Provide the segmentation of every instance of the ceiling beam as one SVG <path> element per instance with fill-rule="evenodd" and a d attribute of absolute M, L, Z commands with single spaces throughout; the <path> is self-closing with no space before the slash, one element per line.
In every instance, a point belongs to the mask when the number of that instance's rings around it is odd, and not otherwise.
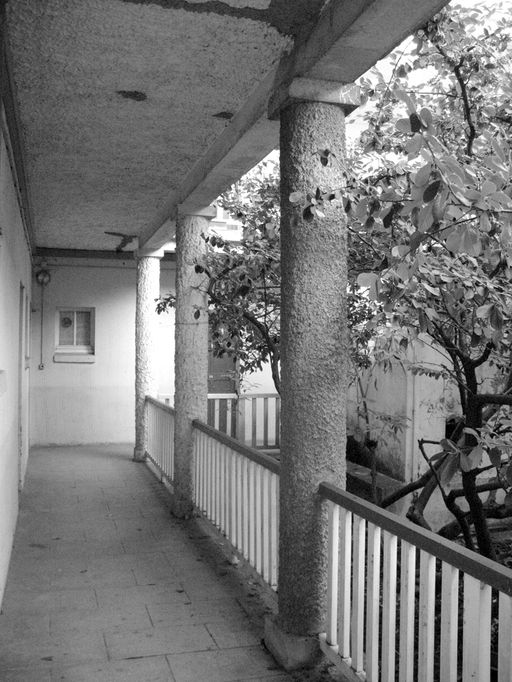
<path fill-rule="evenodd" d="M 286 99 L 290 83 L 297 77 L 352 83 L 416 29 L 447 4 L 447 0 L 331 0 L 320 16 L 318 22 L 308 36 L 297 44 L 294 48 L 261 83 L 217 139 L 186 175 L 180 187 L 168 195 L 159 209 L 142 228 L 138 242 L 143 247 L 154 238 L 166 220 L 175 221 L 178 208 L 185 213 L 204 208 L 278 146 L 279 127 L 278 120 L 279 108 Z"/>

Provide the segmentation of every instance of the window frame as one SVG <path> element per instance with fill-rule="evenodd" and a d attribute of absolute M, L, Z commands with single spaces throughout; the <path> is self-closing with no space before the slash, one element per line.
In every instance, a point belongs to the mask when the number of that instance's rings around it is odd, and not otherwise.
<path fill-rule="evenodd" d="M 59 306 L 56 308 L 55 323 L 55 341 L 54 362 L 82 362 L 89 363 L 95 361 L 95 307 L 71 306 Z M 63 312 L 73 313 L 74 337 L 76 340 L 76 317 L 77 313 L 84 312 L 90 313 L 90 327 L 89 331 L 91 344 L 60 344 L 61 316 Z"/>

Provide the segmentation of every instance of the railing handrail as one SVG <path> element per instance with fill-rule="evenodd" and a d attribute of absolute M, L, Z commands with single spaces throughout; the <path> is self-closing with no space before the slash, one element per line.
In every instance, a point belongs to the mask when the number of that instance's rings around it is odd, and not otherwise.
<path fill-rule="evenodd" d="M 477 554 L 409 521 L 341 489 L 331 483 L 321 482 L 319 488 L 319 493 L 325 498 L 347 510 L 352 512 L 398 537 L 408 542 L 464 572 L 512 597 L 512 570 L 505 567 L 496 562 Z"/>
<path fill-rule="evenodd" d="M 243 393 L 238 395 L 239 399 L 251 399 L 272 398 L 278 398 L 281 396 L 277 393 Z"/>
<path fill-rule="evenodd" d="M 279 461 L 272 457 L 252 448 L 204 423 L 197 419 L 192 422 L 194 427 L 229 447 L 233 450 L 253 461 L 265 468 L 276 474 L 280 475 L 280 465 Z"/>
<path fill-rule="evenodd" d="M 159 408 L 163 409 L 163 410 L 168 412 L 173 415 L 175 414 L 175 408 L 151 396 L 147 395 L 145 397 L 146 401 L 153 404 Z"/>

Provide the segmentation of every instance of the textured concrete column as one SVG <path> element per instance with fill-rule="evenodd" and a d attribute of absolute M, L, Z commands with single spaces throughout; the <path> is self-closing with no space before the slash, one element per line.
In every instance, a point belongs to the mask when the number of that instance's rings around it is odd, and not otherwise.
<path fill-rule="evenodd" d="M 281 450 L 278 618 L 267 623 L 265 641 L 275 657 L 288 669 L 306 666 L 312 663 L 318 650 L 317 634 L 324 630 L 327 555 L 326 546 L 326 510 L 317 491 L 319 483 L 324 480 L 345 487 L 347 361 L 346 291 L 347 281 L 346 223 L 343 210 L 339 202 L 324 207 L 325 218 L 303 219 L 303 203 L 293 204 L 288 200 L 291 192 L 341 187 L 342 179 L 339 163 L 345 155 L 345 126 L 343 109 L 333 104 L 310 102 L 294 102 L 281 111 L 281 207 L 282 295 L 281 331 L 282 339 L 282 441 Z M 323 166 L 321 153 L 329 149 L 328 164 Z"/>
<path fill-rule="evenodd" d="M 205 209 L 202 215 L 180 216 L 177 223 L 176 242 L 176 313 L 175 336 L 175 448 L 173 514 L 181 518 L 190 516 L 193 506 L 193 453 L 192 420 L 197 418 L 203 421 L 207 420 L 208 364 L 208 320 L 206 288 L 207 284 L 205 275 L 195 273 L 195 262 L 205 253 L 205 244 L 200 235 L 208 230 L 209 221 L 215 214 L 215 209 Z"/>
<path fill-rule="evenodd" d="M 137 279 L 135 335 L 136 355 L 135 366 L 135 437 L 134 460 L 139 461 L 144 461 L 146 456 L 147 426 L 145 415 L 145 395 L 156 395 L 155 339 L 157 319 L 155 299 L 160 296 L 160 259 L 163 253 L 158 254 L 142 255 L 137 255 Z"/>

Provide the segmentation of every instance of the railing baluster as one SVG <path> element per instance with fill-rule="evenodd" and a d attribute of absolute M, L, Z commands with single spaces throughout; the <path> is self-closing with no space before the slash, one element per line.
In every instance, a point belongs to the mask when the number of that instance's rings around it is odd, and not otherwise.
<path fill-rule="evenodd" d="M 235 452 L 232 452 L 229 461 L 228 469 L 229 483 L 229 494 L 228 517 L 228 536 L 231 542 L 235 547 L 237 546 L 236 527 L 236 464 L 238 457 Z"/>
<path fill-rule="evenodd" d="M 225 529 L 226 511 L 226 450 L 225 446 L 221 446 L 219 456 L 219 522 L 220 530 Z"/>
<path fill-rule="evenodd" d="M 380 611 L 379 607 L 380 597 L 380 566 L 381 544 L 381 528 L 369 522 L 368 527 L 368 537 L 367 541 L 368 547 L 367 554 L 368 570 L 366 604 L 366 675 L 367 682 L 378 682 L 379 666 L 379 619 Z"/>
<path fill-rule="evenodd" d="M 279 524 L 279 493 L 278 476 L 272 472 L 270 487 L 270 503 L 271 507 L 270 520 L 271 524 L 270 533 L 270 585 L 277 589 L 278 563 L 278 546 Z"/>
<path fill-rule="evenodd" d="M 490 673 L 490 611 L 491 591 L 489 586 L 466 574 L 464 578 L 464 603 L 463 626 L 463 682 L 468 682 L 473 679 L 479 682 L 488 682 Z"/>
<path fill-rule="evenodd" d="M 443 682 L 457 682 L 457 656 L 458 634 L 458 602 L 459 570 L 444 561 L 442 567 L 441 617 L 441 641 L 440 664 L 440 675 Z"/>
<path fill-rule="evenodd" d="M 352 569 L 353 573 L 352 588 L 352 616 L 351 631 L 352 649 L 351 653 L 352 659 L 352 667 L 357 672 L 362 672 L 363 668 L 364 640 L 364 602 L 365 580 L 365 535 L 366 523 L 364 519 L 358 516 L 354 516 L 353 529 L 354 536 L 353 543 L 353 562 Z"/>
<path fill-rule="evenodd" d="M 327 643 L 332 647 L 338 648 L 338 635 L 337 631 L 338 613 L 338 582 L 339 560 L 339 506 L 329 501 L 328 506 L 328 566 L 327 589 L 327 625 L 326 629 Z"/>
<path fill-rule="evenodd" d="M 269 426 L 268 403 L 268 397 L 263 398 L 263 447 L 268 449 L 269 445 Z"/>
<path fill-rule="evenodd" d="M 244 458 L 242 468 L 242 518 L 243 522 L 242 531 L 242 537 L 243 541 L 242 544 L 243 556 L 247 561 L 249 558 L 249 511 L 250 507 L 249 492 L 249 469 L 250 461 Z"/>
<path fill-rule="evenodd" d="M 352 513 L 342 508 L 341 513 L 341 547 L 340 570 L 340 606 L 339 613 L 340 617 L 339 624 L 339 641 L 341 657 L 349 661 L 351 656 L 350 643 L 351 599 L 351 574 L 352 552 Z"/>
<path fill-rule="evenodd" d="M 409 682 L 413 679 L 414 669 L 414 639 L 415 625 L 414 621 L 415 609 L 416 570 L 416 547 L 405 541 L 401 541 L 400 593 L 400 620 L 399 643 L 399 682 Z"/>
<path fill-rule="evenodd" d="M 275 447 L 280 449 L 280 397 L 276 395 L 275 408 Z"/>
<path fill-rule="evenodd" d="M 257 447 L 257 399 L 253 398 L 251 402 L 252 406 L 252 427 L 251 431 L 252 435 L 251 446 L 255 448 Z"/>
<path fill-rule="evenodd" d="M 395 678 L 395 646 L 396 612 L 397 550 L 397 537 L 386 531 L 383 534 L 383 544 L 384 548 L 383 557 L 383 598 L 382 621 L 382 682 L 394 682 Z"/>
<path fill-rule="evenodd" d="M 255 465 L 254 478 L 255 493 L 254 502 L 254 510 L 255 514 L 254 518 L 255 532 L 255 567 L 258 573 L 262 573 L 262 502 L 262 493 L 261 468 Z"/>
<path fill-rule="evenodd" d="M 499 597 L 499 624 L 498 647 L 498 675 L 497 682 L 512 682 L 512 598 L 500 592 Z"/>
<path fill-rule="evenodd" d="M 261 511 L 262 517 L 262 559 L 261 557 L 262 566 L 261 573 L 265 581 L 269 582 L 270 574 L 270 565 L 269 561 L 270 553 L 270 515 L 271 511 L 270 498 L 270 486 L 271 472 L 267 469 L 262 469 L 261 473 L 262 479 L 262 507 Z"/>
<path fill-rule="evenodd" d="M 237 483 L 236 512 L 236 533 L 237 541 L 236 545 L 239 551 L 243 554 L 243 470 L 244 458 L 237 456 L 236 471 L 237 469 Z"/>
<path fill-rule="evenodd" d="M 420 556 L 420 584 L 419 611 L 418 678 L 419 682 L 433 682 L 434 627 L 435 605 L 435 557 L 426 552 L 421 551 Z"/>

